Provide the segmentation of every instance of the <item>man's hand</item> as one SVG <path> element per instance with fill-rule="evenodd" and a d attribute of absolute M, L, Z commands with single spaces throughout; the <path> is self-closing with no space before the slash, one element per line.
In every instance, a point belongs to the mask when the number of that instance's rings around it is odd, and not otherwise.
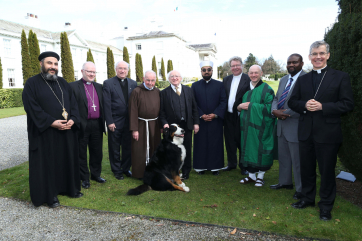
<path fill-rule="evenodd" d="M 242 109 L 247 110 L 248 110 L 248 105 L 249 107 L 250 102 L 244 102 L 246 103 L 242 103 L 238 105 L 237 109 L 240 113 Z"/>
<path fill-rule="evenodd" d="M 132 135 L 133 139 L 135 139 L 137 142 L 139 138 L 139 132 L 137 131 L 132 131 Z"/>
<path fill-rule="evenodd" d="M 165 128 L 169 128 L 169 126 L 170 125 L 166 124 L 162 127 L 165 129 Z"/>
<path fill-rule="evenodd" d="M 67 123 L 67 120 L 55 120 L 51 125 L 51 127 L 55 128 L 59 130 L 64 130 L 68 127 L 66 127 Z"/>
<path fill-rule="evenodd" d="M 71 129 L 72 125 L 73 127 L 74 122 L 71 118 L 66 124 L 65 130 L 66 129 Z"/>
<path fill-rule="evenodd" d="M 288 109 L 281 109 L 279 110 L 273 110 L 272 113 L 274 116 L 281 120 L 285 120 L 286 118 L 290 117 L 290 115 L 283 113 Z"/>
<path fill-rule="evenodd" d="M 199 130 L 199 126 L 200 125 L 196 124 L 194 126 L 194 134 L 197 134 Z"/>
<path fill-rule="evenodd" d="M 202 118 L 203 120 L 207 121 L 208 115 L 204 114 L 201 116 L 201 120 Z"/>
<path fill-rule="evenodd" d="M 113 123 L 109 125 L 108 124 L 108 129 L 113 132 L 115 131 L 116 127 L 114 123 Z"/>
<path fill-rule="evenodd" d="M 201 118 L 205 121 L 212 121 L 215 117 L 216 115 L 212 113 L 207 115 L 206 114 L 202 115 L 202 117 Z"/>
<path fill-rule="evenodd" d="M 322 104 L 319 102 L 313 99 L 312 99 L 308 101 L 305 106 L 308 111 L 318 111 L 322 110 Z"/>

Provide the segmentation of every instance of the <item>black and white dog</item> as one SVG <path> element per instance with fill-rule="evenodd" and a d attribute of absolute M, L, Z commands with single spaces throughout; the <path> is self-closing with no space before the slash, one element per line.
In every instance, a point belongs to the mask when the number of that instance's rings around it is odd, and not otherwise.
<path fill-rule="evenodd" d="M 163 138 L 160 144 L 157 148 L 148 165 L 146 166 L 143 180 L 144 184 L 128 191 L 126 195 L 138 195 L 151 189 L 161 191 L 165 191 L 169 190 L 172 191 L 177 189 L 188 193 L 191 190 L 180 180 L 179 172 L 183 165 L 186 155 L 186 151 L 183 142 L 185 131 L 176 124 L 171 124 L 169 128 L 165 128 L 163 132 Z"/>

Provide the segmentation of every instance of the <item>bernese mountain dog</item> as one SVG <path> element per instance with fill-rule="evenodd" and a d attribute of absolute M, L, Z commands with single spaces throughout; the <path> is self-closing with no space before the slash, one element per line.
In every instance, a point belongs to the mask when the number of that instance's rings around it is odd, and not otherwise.
<path fill-rule="evenodd" d="M 163 138 L 145 169 L 143 180 L 144 184 L 128 191 L 126 195 L 139 195 L 151 189 L 159 191 L 178 190 L 188 192 L 191 190 L 180 180 L 179 172 L 183 165 L 186 155 L 186 151 L 183 142 L 185 131 L 176 124 L 171 124 L 170 127 L 163 130 Z"/>

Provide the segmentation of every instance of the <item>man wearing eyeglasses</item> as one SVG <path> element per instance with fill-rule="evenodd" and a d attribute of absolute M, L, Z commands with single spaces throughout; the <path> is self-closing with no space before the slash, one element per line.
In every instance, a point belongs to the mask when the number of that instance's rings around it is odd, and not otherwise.
<path fill-rule="evenodd" d="M 70 83 L 77 101 L 81 121 L 79 139 L 79 152 L 80 174 L 80 178 L 82 182 L 82 187 L 86 189 L 90 188 L 90 179 L 100 183 L 106 182 L 106 180 L 101 177 L 102 163 L 102 159 L 103 155 L 102 151 L 103 145 L 103 132 L 105 132 L 105 127 L 103 109 L 103 103 L 102 85 L 93 81 L 96 79 L 96 66 L 92 61 L 84 63 L 81 71 L 83 76 L 80 80 Z M 89 170 L 87 163 L 87 146 L 89 149 Z"/>
<path fill-rule="evenodd" d="M 326 221 L 331 219 L 331 214 L 336 194 L 335 169 L 337 158 L 337 153 L 342 141 L 341 120 L 340 116 L 345 113 L 352 110 L 354 105 L 352 91 L 349 76 L 347 73 L 335 70 L 327 66 L 327 61 L 330 57 L 328 42 L 320 41 L 316 41 L 310 47 L 310 53 L 309 58 L 313 66 L 313 71 L 300 77 L 296 83 L 291 97 L 288 103 L 290 108 L 294 111 L 300 114 L 299 121 L 298 134 L 300 153 L 302 192 L 302 197 L 300 201 L 292 204 L 292 207 L 302 209 L 311 206 L 315 206 L 316 186 L 316 161 L 318 161 L 318 166 L 321 177 L 320 198 L 318 205 L 320 209 L 320 219 Z"/>
<path fill-rule="evenodd" d="M 132 134 L 129 128 L 129 121 L 128 102 L 130 94 L 137 85 L 136 81 L 128 78 L 127 77 L 129 69 L 129 64 L 124 61 L 120 61 L 115 64 L 116 76 L 104 81 L 103 86 L 103 98 L 105 118 L 108 129 L 108 142 L 109 158 L 112 172 L 113 172 L 116 179 L 120 180 L 124 179 L 123 173 L 128 177 L 133 176 L 130 171 L 131 163 L 131 148 Z M 122 146 L 122 159 L 120 155 L 120 146 Z"/>
<path fill-rule="evenodd" d="M 219 171 L 224 165 L 223 125 L 223 123 L 227 102 L 227 101 L 223 83 L 211 78 L 213 73 L 213 62 L 209 61 L 203 61 L 200 63 L 202 79 L 192 84 L 192 88 L 198 108 L 200 123 L 200 130 L 198 134 L 194 136 L 193 166 L 196 172 L 202 175 L 206 170 L 210 170 L 214 176 L 219 175 Z"/>
<path fill-rule="evenodd" d="M 176 70 L 168 72 L 168 79 L 171 85 L 161 91 L 160 95 L 161 99 L 161 103 L 160 114 L 159 118 L 163 127 L 164 128 L 169 127 L 169 125 L 174 123 L 178 125 L 185 130 L 184 139 L 183 143 L 185 147 L 186 151 L 186 157 L 182 169 L 182 179 L 189 179 L 189 174 L 191 170 L 191 158 L 192 136 L 192 130 L 196 135 L 199 130 L 199 125 L 200 121 L 196 102 L 194 96 L 190 87 L 181 84 L 182 77 L 180 72 Z"/>
<path fill-rule="evenodd" d="M 227 104 L 227 108 L 225 113 L 224 124 L 224 128 L 225 144 L 227 153 L 228 165 L 224 170 L 229 171 L 236 169 L 238 163 L 241 170 L 241 175 L 247 175 L 248 173 L 244 167 L 237 160 L 237 151 L 239 148 L 239 157 L 241 156 L 240 137 L 240 120 L 239 116 L 240 112 L 237 110 L 237 106 L 242 103 L 242 98 L 245 93 L 250 89 L 250 79 L 248 75 L 241 72 L 243 67 L 241 57 L 235 56 L 229 59 L 229 64 L 231 69 L 232 75 L 227 76 L 223 80 L 224 87 L 226 92 Z"/>

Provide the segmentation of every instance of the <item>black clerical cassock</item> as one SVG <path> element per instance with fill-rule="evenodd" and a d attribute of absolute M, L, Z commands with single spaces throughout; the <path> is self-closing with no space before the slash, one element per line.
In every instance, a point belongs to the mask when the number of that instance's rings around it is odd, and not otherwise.
<path fill-rule="evenodd" d="M 45 203 L 52 204 L 54 197 L 60 194 L 67 195 L 73 197 L 80 191 L 80 181 L 78 153 L 77 131 L 80 125 L 80 121 L 77 104 L 70 86 L 63 78 L 58 77 L 58 82 L 45 80 L 39 74 L 28 79 L 26 83 L 22 94 L 24 107 L 27 114 L 27 119 L 29 146 L 29 179 L 31 200 L 35 206 L 39 206 Z M 73 120 L 74 124 L 70 130 L 60 130 L 50 126 L 56 119 L 64 120 L 63 114 L 63 108 L 60 102 L 63 102 L 62 91 L 64 99 L 64 108 L 68 114 L 68 118 Z"/>

